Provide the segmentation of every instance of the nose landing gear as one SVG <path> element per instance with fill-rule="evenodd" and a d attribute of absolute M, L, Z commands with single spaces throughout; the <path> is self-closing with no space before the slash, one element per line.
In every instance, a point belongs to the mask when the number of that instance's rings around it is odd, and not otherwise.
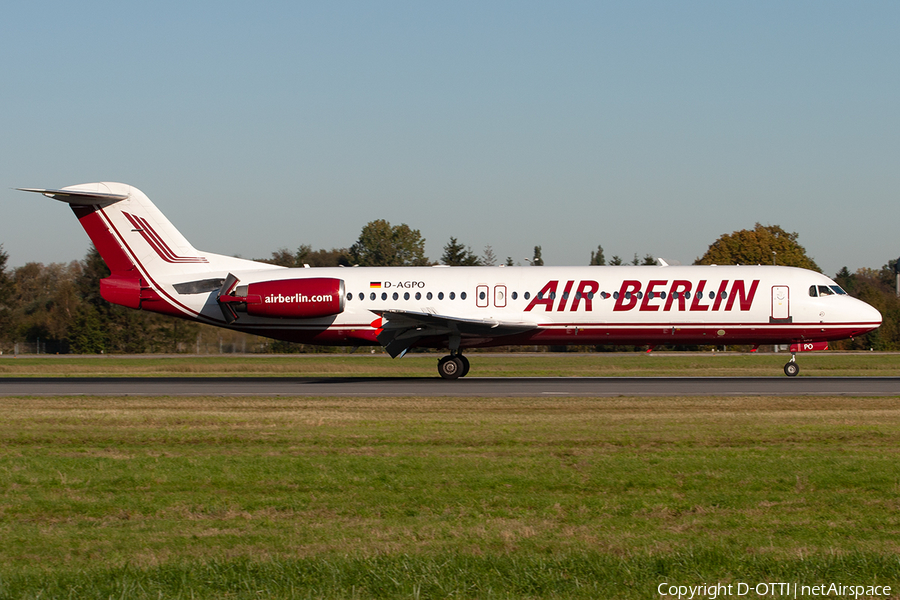
<path fill-rule="evenodd" d="M 445 356 L 438 361 L 438 371 L 441 377 L 445 379 L 456 379 L 464 376 L 468 373 L 470 365 L 468 359 L 464 357 L 461 353 L 456 353 Z"/>
<path fill-rule="evenodd" d="M 796 355 L 792 353 L 792 356 L 789 362 L 785 364 L 784 369 L 785 375 L 792 377 L 797 376 L 799 372 L 799 366 L 796 362 Z"/>

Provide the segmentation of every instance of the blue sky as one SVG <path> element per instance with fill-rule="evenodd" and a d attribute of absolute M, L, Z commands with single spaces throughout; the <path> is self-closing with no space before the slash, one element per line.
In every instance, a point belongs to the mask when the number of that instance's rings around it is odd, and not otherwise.
<path fill-rule="evenodd" d="M 62 186 L 101 180 L 122 181 L 142 189 L 198 249 L 261 258 L 278 248 L 351 246 L 368 220 L 381 218 L 419 228 L 435 261 L 451 235 L 480 252 L 485 245 L 521 263 L 539 243 L 547 265 L 586 264 L 599 243 L 608 257 L 651 254 L 687 264 L 702 254 L 718 236 L 762 222 L 800 233 L 800 241 L 828 275 L 842 267 L 878 267 L 899 255 L 900 121 L 900 4 L 887 2 L 568 2 L 72 3 L 15 0 L 5 6 L 0 31 L 0 239 L 14 267 L 30 261 L 61 262 L 82 258 L 89 242 L 66 205 L 12 188 Z"/>

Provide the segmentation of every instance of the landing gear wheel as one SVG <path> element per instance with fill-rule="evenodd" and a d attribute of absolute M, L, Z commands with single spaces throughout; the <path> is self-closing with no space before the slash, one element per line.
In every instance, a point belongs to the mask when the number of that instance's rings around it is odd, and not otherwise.
<path fill-rule="evenodd" d="M 462 355 L 463 354 L 459 354 L 455 357 L 461 362 L 462 368 L 461 372 L 459 376 L 464 378 L 468 373 L 470 368 L 470 364 L 467 358 Z"/>
<path fill-rule="evenodd" d="M 447 355 L 439 360 L 438 367 L 438 371 L 441 377 L 445 379 L 456 379 L 463 375 L 464 368 L 464 364 L 459 356 Z"/>
<path fill-rule="evenodd" d="M 784 367 L 784 371 L 787 376 L 792 377 L 797 376 L 799 372 L 799 365 L 795 362 L 788 362 Z"/>

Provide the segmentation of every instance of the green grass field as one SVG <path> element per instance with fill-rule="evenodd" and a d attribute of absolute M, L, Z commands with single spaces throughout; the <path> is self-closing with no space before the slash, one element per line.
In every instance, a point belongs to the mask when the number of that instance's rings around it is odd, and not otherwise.
<path fill-rule="evenodd" d="M 0 377 L 137 376 L 245 376 L 437 377 L 436 364 L 441 353 L 413 354 L 394 360 L 379 352 L 375 354 L 233 355 L 196 356 L 184 355 L 121 357 L 115 355 L 98 357 L 40 356 L 0 356 Z M 472 369 L 469 377 L 544 376 L 783 376 L 782 366 L 790 357 L 788 353 L 764 354 L 707 352 L 703 353 L 601 353 L 587 354 L 563 353 L 508 354 L 469 353 Z M 900 355 L 884 353 L 824 353 L 798 354 L 801 376 L 900 376 Z"/>
<path fill-rule="evenodd" d="M 657 586 L 771 582 L 893 586 L 893 598 L 900 592 L 900 409 L 899 398 L 709 398 L 523 399 L 371 398 L 66 398 L 0 398 L 0 598 L 659 598 Z"/>

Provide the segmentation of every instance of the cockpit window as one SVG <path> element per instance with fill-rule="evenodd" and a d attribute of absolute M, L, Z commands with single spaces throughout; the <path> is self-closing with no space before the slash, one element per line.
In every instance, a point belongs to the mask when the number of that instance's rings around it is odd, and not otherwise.
<path fill-rule="evenodd" d="M 847 295 L 847 292 L 843 290 L 840 286 L 836 285 L 827 286 L 823 285 L 812 285 L 809 289 L 809 295 L 812 297 L 822 297 L 832 295 Z"/>

